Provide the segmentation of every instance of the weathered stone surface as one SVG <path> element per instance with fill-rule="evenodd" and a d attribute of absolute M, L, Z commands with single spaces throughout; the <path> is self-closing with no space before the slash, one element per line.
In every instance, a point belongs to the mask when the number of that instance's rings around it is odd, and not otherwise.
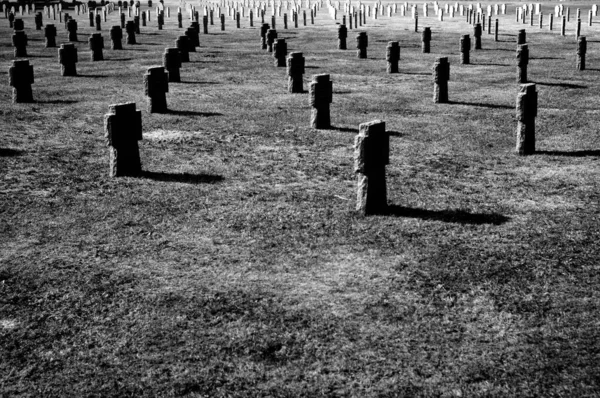
<path fill-rule="evenodd" d="M 523 84 L 528 82 L 527 73 L 527 69 L 529 58 L 529 54 L 528 45 L 524 44 L 518 46 L 516 54 L 517 62 L 517 83 Z"/>
<path fill-rule="evenodd" d="M 399 42 L 395 41 L 389 41 L 386 50 L 387 73 L 398 73 L 398 64 L 400 57 L 400 49 Z"/>
<path fill-rule="evenodd" d="M 526 43 L 526 31 L 525 29 L 521 29 L 518 31 L 517 38 L 517 45 L 527 44 Z"/>
<path fill-rule="evenodd" d="M 364 59 L 367 58 L 368 37 L 366 32 L 359 32 L 357 36 L 356 35 L 357 47 L 357 54 L 358 58 Z"/>
<path fill-rule="evenodd" d="M 447 57 L 441 57 L 443 58 L 438 58 L 434 64 L 433 69 L 434 90 L 433 99 L 434 103 L 448 103 L 448 82 L 450 79 L 450 65 Z"/>
<path fill-rule="evenodd" d="M 14 60 L 11 67 L 9 69 L 9 84 L 12 88 L 12 103 L 27 103 L 34 102 L 33 98 L 31 85 L 34 83 L 34 77 L 33 66 L 29 64 L 29 60 Z"/>
<path fill-rule="evenodd" d="M 132 102 L 131 103 L 115 104 L 109 106 L 109 113 L 104 116 L 105 136 L 109 150 L 109 176 L 113 177 L 126 176 L 139 176 L 141 173 L 141 164 L 138 143 L 142 138 L 142 118 L 141 111 L 136 110 L 136 104 Z"/>
<path fill-rule="evenodd" d="M 266 35 L 267 43 L 267 48 L 268 52 L 272 52 L 273 50 L 273 44 L 275 40 L 278 36 L 276 30 L 274 29 L 269 29 Z"/>
<path fill-rule="evenodd" d="M 27 36 L 23 30 L 15 31 L 12 36 L 12 43 L 14 47 L 14 57 L 27 57 L 27 52 L 26 47 L 27 49 L 28 40 Z"/>
<path fill-rule="evenodd" d="M 264 50 L 268 49 L 266 35 L 270 28 L 269 24 L 265 23 L 264 22 L 261 26 L 260 32 L 261 38 L 261 48 Z"/>
<path fill-rule="evenodd" d="M 176 47 L 179 50 L 180 54 L 180 58 L 182 63 L 186 62 L 190 62 L 189 51 L 190 44 L 189 39 L 187 36 L 179 36 L 179 38 L 175 41 Z"/>
<path fill-rule="evenodd" d="M 116 50 L 121 50 L 122 48 L 122 40 L 123 34 L 122 29 L 119 25 L 111 26 L 110 33 L 111 45 L 111 49 Z"/>
<path fill-rule="evenodd" d="M 191 26 L 185 31 L 185 35 L 188 37 L 189 43 L 189 51 L 191 52 L 195 52 L 196 50 L 195 48 L 199 46 L 199 35 L 197 31 Z"/>
<path fill-rule="evenodd" d="M 287 44 L 285 39 L 276 39 L 276 41 L 274 44 L 274 48 L 273 55 L 275 59 L 275 66 L 280 67 L 286 67 L 287 48 Z"/>
<path fill-rule="evenodd" d="M 48 48 L 56 47 L 56 39 L 57 31 L 55 25 L 51 24 L 47 24 L 44 28 L 45 43 L 45 47 Z"/>
<path fill-rule="evenodd" d="M 77 76 L 76 67 L 76 63 L 78 62 L 77 49 L 73 43 L 66 43 L 61 45 L 58 50 L 59 62 L 61 65 L 61 76 Z"/>
<path fill-rule="evenodd" d="M 526 155 L 535 153 L 535 118 L 537 117 L 538 97 L 535 84 L 531 83 L 521 85 L 517 96 L 516 105 L 517 127 L 516 152 L 520 155 Z"/>
<path fill-rule="evenodd" d="M 135 31 L 136 30 L 135 26 L 135 22 L 130 20 L 125 24 L 126 36 L 126 43 L 129 45 L 134 45 L 136 44 L 136 40 Z"/>
<path fill-rule="evenodd" d="M 386 184 L 385 167 L 389 162 L 389 133 L 386 131 L 385 122 L 377 120 L 366 123 L 359 124 L 359 134 L 355 137 L 354 152 L 354 170 L 357 175 L 357 195 L 356 210 L 363 215 L 385 214 L 388 210 L 387 205 L 387 191 Z"/>
<path fill-rule="evenodd" d="M 581 35 L 578 39 L 577 56 L 577 62 L 576 66 L 577 70 L 585 70 L 585 60 L 587 49 L 587 44 L 586 37 Z"/>
<path fill-rule="evenodd" d="M 34 20 L 36 28 L 36 30 L 41 30 L 43 26 L 43 16 L 42 12 L 37 12 L 35 15 Z"/>
<path fill-rule="evenodd" d="M 422 36 L 422 52 L 425 53 L 430 53 L 431 32 L 431 31 L 430 27 L 426 27 L 423 29 Z"/>
<path fill-rule="evenodd" d="M 24 21 L 20 18 L 15 18 L 12 26 L 15 31 L 24 30 Z"/>
<path fill-rule="evenodd" d="M 163 66 L 159 67 L 154 67 L 148 68 L 147 72 L 144 76 L 145 95 L 147 96 L 148 106 L 148 113 L 165 113 L 167 109 L 166 93 L 168 92 L 168 74 Z"/>
<path fill-rule="evenodd" d="M 347 27 L 343 24 L 338 27 L 338 49 L 342 50 L 346 50 L 347 48 Z"/>
<path fill-rule="evenodd" d="M 482 49 L 482 44 L 481 40 L 482 34 L 482 27 L 481 23 L 477 23 L 474 27 L 475 47 L 476 50 Z"/>
<path fill-rule="evenodd" d="M 180 76 L 181 58 L 180 52 L 178 48 L 166 48 L 163 57 L 163 65 L 168 72 L 168 76 L 169 82 L 180 82 L 181 80 Z"/>
<path fill-rule="evenodd" d="M 470 50 L 471 44 L 469 35 L 462 35 L 460 41 L 461 63 L 462 64 L 469 64 L 470 62 Z"/>
<path fill-rule="evenodd" d="M 91 52 L 91 61 L 99 61 L 103 60 L 104 39 L 100 33 L 94 33 L 89 37 L 88 41 Z"/>
<path fill-rule="evenodd" d="M 78 28 L 77 21 L 74 19 L 69 19 L 67 23 L 68 36 L 68 40 L 71 42 L 76 42 L 78 41 L 77 32 Z"/>
<path fill-rule="evenodd" d="M 303 75 L 305 72 L 305 59 L 302 52 L 292 52 L 288 57 L 286 61 L 287 68 L 288 82 L 288 91 L 291 93 L 303 93 Z"/>
<path fill-rule="evenodd" d="M 309 86 L 309 102 L 312 109 L 311 112 L 311 127 L 318 129 L 326 129 L 331 127 L 330 114 L 330 105 L 332 102 L 332 84 L 329 74 L 321 74 L 317 75 L 313 75 L 312 80 Z"/>

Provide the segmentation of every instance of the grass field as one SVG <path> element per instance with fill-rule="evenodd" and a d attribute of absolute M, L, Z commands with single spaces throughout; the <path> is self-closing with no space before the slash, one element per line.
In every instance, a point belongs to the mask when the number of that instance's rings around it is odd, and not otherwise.
<path fill-rule="evenodd" d="M 563 38 L 556 19 L 554 31 L 516 24 L 513 3 L 500 18 L 499 42 L 484 32 L 483 50 L 470 52 L 472 65 L 459 65 L 459 37 L 474 32 L 461 16 L 440 21 L 420 16 L 421 24 L 432 28 L 431 54 L 423 54 L 410 17 L 370 18 L 363 28 L 369 35 L 368 60 L 356 59 L 354 31 L 349 34 L 347 51 L 337 50 L 337 26 L 322 7 L 313 26 L 277 30 L 291 51 L 302 51 L 306 59 L 305 90 L 311 74 L 330 73 L 333 81 L 332 130 L 310 129 L 308 94 L 288 94 L 285 68 L 274 67 L 272 55 L 260 49 L 259 24 L 238 29 L 229 17 L 224 33 L 215 24 L 181 70 L 182 82 L 169 84 L 169 114 L 147 114 L 142 77 L 148 67 L 161 64 L 163 51 L 183 32 L 176 27 L 175 6 L 167 2 L 172 11 L 164 30 L 158 32 L 154 15 L 134 46 L 112 52 L 107 31 L 118 22 L 114 12 L 103 26 L 105 62 L 90 62 L 86 39 L 95 31 L 79 16 L 79 77 L 61 77 L 56 48 L 44 49 L 43 31 L 34 31 L 33 14 L 24 17 L 35 78 L 33 104 L 12 104 L 7 72 L 14 58 L 8 21 L 0 18 L 0 200 L 0 397 L 124 397 L 128 396 L 251 397 L 508 397 L 600 397 L 600 121 L 600 21 L 587 27 L 587 12 L 593 3 L 561 3 L 582 10 L 582 34 L 588 38 L 587 71 L 575 71 L 576 40 L 572 18 Z M 353 171 L 353 143 L 360 122 L 383 119 L 391 133 L 387 183 L 390 215 L 362 217 L 355 213 L 356 178 Z M 109 178 L 103 119 L 109 104 L 132 101 L 143 111 L 142 178 Z M 519 158 L 515 150 L 516 33 L 526 27 L 530 53 L 529 76 L 539 92 L 536 155 Z M 434 104 L 431 71 L 435 59 L 444 55 L 451 61 L 450 104 Z M 396 39 L 401 47 L 400 74 L 385 74 L 385 46 Z M 59 44 L 67 39 L 63 24 L 57 24 Z M 545 18 L 557 2 L 543 6 Z"/>

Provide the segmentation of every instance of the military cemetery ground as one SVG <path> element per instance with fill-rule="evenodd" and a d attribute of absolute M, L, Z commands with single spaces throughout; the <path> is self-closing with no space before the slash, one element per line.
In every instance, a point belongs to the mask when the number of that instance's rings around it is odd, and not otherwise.
<path fill-rule="evenodd" d="M 22 9 L 14 2 L 0 12 L 0 284 L 0 397 L 541 397 L 594 397 L 600 395 L 600 21 L 594 2 L 496 3 L 314 1 L 169 2 L 107 5 Z"/>

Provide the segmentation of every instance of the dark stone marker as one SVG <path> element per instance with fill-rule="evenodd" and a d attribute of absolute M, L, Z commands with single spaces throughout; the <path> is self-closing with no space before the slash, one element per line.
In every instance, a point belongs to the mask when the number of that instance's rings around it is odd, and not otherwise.
<path fill-rule="evenodd" d="M 276 19 L 274 15 L 271 18 L 271 24 L 273 29 L 277 29 L 275 28 L 276 26 Z"/>
<path fill-rule="evenodd" d="M 27 57 L 27 52 L 26 48 L 28 43 L 28 39 L 27 36 L 23 30 L 19 30 L 14 32 L 12 36 L 12 43 L 14 47 L 14 57 Z"/>
<path fill-rule="evenodd" d="M 309 98 L 311 109 L 311 127 L 317 129 L 326 129 L 331 127 L 330 114 L 330 105 L 332 102 L 332 84 L 329 74 L 312 75 L 312 80 L 309 86 Z"/>
<path fill-rule="evenodd" d="M 101 33 L 94 33 L 88 38 L 89 47 L 91 51 L 91 61 L 102 61 L 103 57 L 104 41 Z"/>
<path fill-rule="evenodd" d="M 433 101 L 435 103 L 448 103 L 448 82 L 450 78 L 450 65 L 447 57 L 441 57 L 443 58 L 438 58 L 434 64 L 433 69 L 434 90 Z"/>
<path fill-rule="evenodd" d="M 135 28 L 135 22 L 130 20 L 129 22 L 128 20 L 125 26 L 126 34 L 126 43 L 130 45 L 135 45 L 136 43 Z"/>
<path fill-rule="evenodd" d="M 126 27 L 126 20 L 125 13 L 121 13 L 120 15 L 120 19 L 121 27 L 124 28 Z"/>
<path fill-rule="evenodd" d="M 135 28 L 135 34 L 140 34 L 140 17 L 137 15 L 133 17 L 133 20 Z"/>
<path fill-rule="evenodd" d="M 95 26 L 97 31 L 101 31 L 101 15 L 99 14 L 98 13 L 95 17 Z"/>
<path fill-rule="evenodd" d="M 284 29 L 288 29 L 288 18 L 286 13 L 284 13 L 283 17 Z"/>
<path fill-rule="evenodd" d="M 88 15 L 89 21 L 89 25 L 90 27 L 94 27 L 94 13 L 91 11 L 89 11 Z"/>
<path fill-rule="evenodd" d="M 33 66 L 29 64 L 29 60 L 14 60 L 11 67 L 9 69 L 9 84 L 12 88 L 12 103 L 29 103 L 33 102 L 33 98 L 31 85 L 34 83 L 34 77 Z"/>
<path fill-rule="evenodd" d="M 183 20 L 182 13 L 180 12 L 178 12 L 177 17 L 178 24 L 178 28 L 183 28 L 183 22 L 182 24 Z"/>
<path fill-rule="evenodd" d="M 190 45 L 189 38 L 186 36 L 179 36 L 177 40 L 175 42 L 176 46 L 180 53 L 180 58 L 182 63 L 191 61 L 190 60 L 189 53 L 189 49 Z"/>
<path fill-rule="evenodd" d="M 285 39 L 277 39 L 274 45 L 273 55 L 275 59 L 275 66 L 280 67 L 286 67 L 287 48 L 287 44 Z"/>
<path fill-rule="evenodd" d="M 56 47 L 56 39 L 57 31 L 55 25 L 51 24 L 47 24 L 44 29 L 45 43 L 45 47 L 47 48 Z"/>
<path fill-rule="evenodd" d="M 528 82 L 527 75 L 527 67 L 529 59 L 529 53 L 528 46 L 525 44 L 521 45 L 518 45 L 516 54 L 517 62 L 517 83 L 524 84 Z"/>
<path fill-rule="evenodd" d="M 225 31 L 225 18 L 224 14 L 222 14 L 220 15 L 221 31 Z"/>
<path fill-rule="evenodd" d="M 497 19 L 495 19 L 495 25 L 494 38 L 495 42 L 498 42 L 499 28 L 499 20 Z"/>
<path fill-rule="evenodd" d="M 291 93 L 303 93 L 303 75 L 305 72 L 305 59 L 302 52 L 292 52 L 288 57 L 286 61 L 287 65 L 288 85 L 288 91 Z"/>
<path fill-rule="evenodd" d="M 343 24 L 338 27 L 338 49 L 342 50 L 346 50 L 347 48 L 346 40 L 347 38 L 347 30 L 346 26 Z"/>
<path fill-rule="evenodd" d="M 61 45 L 58 51 L 59 58 L 59 62 L 61 65 L 61 76 L 77 76 L 76 67 L 76 63 L 78 62 L 77 49 L 73 43 L 66 43 Z"/>
<path fill-rule="evenodd" d="M 538 95 L 536 91 L 536 85 L 533 83 L 521 85 L 519 89 L 516 102 L 516 112 L 518 123 L 517 127 L 516 152 L 520 155 L 528 155 L 535 153 L 535 119 L 537 115 L 537 109 Z"/>
<path fill-rule="evenodd" d="M 275 40 L 277 37 L 277 33 L 275 29 L 269 29 L 266 36 L 267 40 L 267 48 L 268 52 L 272 52 L 273 50 L 273 44 Z"/>
<path fill-rule="evenodd" d="M 167 107 L 166 94 L 168 91 L 168 74 L 162 66 L 154 67 L 148 68 L 147 72 L 144 76 L 145 94 L 148 98 L 148 113 L 163 113 L 167 112 Z"/>
<path fill-rule="evenodd" d="M 525 29 L 521 29 L 518 31 L 517 40 L 517 45 L 527 44 L 526 43 L 526 31 Z"/>
<path fill-rule="evenodd" d="M 359 134 L 355 137 L 354 152 L 354 170 L 357 175 L 357 197 L 356 210 L 363 215 L 385 214 L 387 211 L 387 195 L 385 167 L 389 162 L 389 134 L 386 130 L 385 122 L 377 120 L 366 123 L 359 124 Z"/>
<path fill-rule="evenodd" d="M 121 50 L 122 48 L 122 41 L 123 33 L 121 28 L 119 25 L 111 26 L 110 33 L 111 45 L 111 49 L 116 50 Z"/>
<path fill-rule="evenodd" d="M 180 82 L 181 80 L 180 76 L 181 58 L 180 52 L 178 48 L 166 48 L 163 57 L 163 64 L 168 73 L 168 82 Z"/>
<path fill-rule="evenodd" d="M 398 73 L 398 64 L 400 57 L 400 49 L 399 42 L 395 41 L 389 41 L 386 50 L 387 73 Z"/>
<path fill-rule="evenodd" d="M 78 28 L 76 19 L 69 19 L 67 23 L 68 36 L 68 40 L 71 42 L 76 42 L 78 41 L 77 32 Z"/>
<path fill-rule="evenodd" d="M 194 28 L 190 26 L 185 32 L 185 34 L 188 38 L 189 45 L 188 47 L 188 51 L 191 52 L 196 52 L 196 47 L 199 46 L 199 37 L 198 33 Z"/>
<path fill-rule="evenodd" d="M 12 12 L 8 14 L 9 27 L 12 28 L 14 28 L 15 15 Z"/>
<path fill-rule="evenodd" d="M 587 44 L 586 37 L 581 35 L 578 39 L 577 58 L 577 62 L 576 66 L 577 70 L 585 70 L 585 58 L 587 50 Z"/>
<path fill-rule="evenodd" d="M 482 26 L 480 23 L 476 23 L 474 27 L 475 47 L 476 50 L 482 49 L 482 44 L 481 40 L 482 34 Z"/>
<path fill-rule="evenodd" d="M 164 21 L 164 14 L 161 12 L 160 12 L 157 17 L 157 24 L 158 30 L 162 30 L 163 29 Z"/>
<path fill-rule="evenodd" d="M 36 30 L 41 30 L 43 25 L 43 16 L 42 12 L 37 12 L 34 17 L 35 21 Z"/>
<path fill-rule="evenodd" d="M 24 21 L 20 18 L 15 18 L 14 20 L 13 29 L 16 30 L 24 30 Z"/>
<path fill-rule="evenodd" d="M 430 53 L 431 30 L 430 27 L 425 27 L 422 33 L 422 53 Z"/>
<path fill-rule="evenodd" d="M 206 16 L 203 16 L 203 34 L 208 34 L 208 16 L 204 15 Z"/>
<path fill-rule="evenodd" d="M 147 23 L 146 22 L 147 18 L 146 13 L 145 11 L 141 13 L 141 17 L 142 25 L 143 26 L 145 27 Z"/>
<path fill-rule="evenodd" d="M 260 30 L 261 40 L 261 47 L 263 50 L 267 49 L 267 45 L 266 36 L 267 33 L 270 28 L 269 24 L 263 23 Z"/>
<path fill-rule="evenodd" d="M 461 63 L 462 64 L 469 64 L 470 62 L 470 50 L 471 44 L 469 35 L 462 35 L 460 41 Z"/>
<path fill-rule="evenodd" d="M 368 37 L 366 32 L 359 32 L 357 36 L 356 35 L 357 47 L 358 51 L 357 52 L 357 56 L 362 59 L 367 58 Z"/>
<path fill-rule="evenodd" d="M 138 143 L 142 138 L 142 118 L 141 111 L 137 110 L 134 102 L 128 103 L 109 105 L 109 113 L 104 116 L 105 135 L 109 149 L 109 177 L 132 176 L 139 176 L 141 173 L 141 164 Z"/>

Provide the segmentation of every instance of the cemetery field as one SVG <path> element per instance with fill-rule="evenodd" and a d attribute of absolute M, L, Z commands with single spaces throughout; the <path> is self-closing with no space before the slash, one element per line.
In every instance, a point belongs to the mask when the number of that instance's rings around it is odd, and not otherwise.
<path fill-rule="evenodd" d="M 142 78 L 148 67 L 162 65 L 162 54 L 191 23 L 185 12 L 182 30 L 177 27 L 177 3 L 166 3 L 172 13 L 158 31 L 155 12 L 131 46 L 123 39 L 123 50 L 110 50 L 109 28 L 118 24 L 117 10 L 101 25 L 105 61 L 91 62 L 87 41 L 94 30 L 84 16 L 68 10 L 79 21 L 77 77 L 61 77 L 56 48 L 44 48 L 44 30 L 35 30 L 33 15 L 24 15 L 28 58 L 34 69 L 33 103 L 13 103 L 7 74 L 14 58 L 8 19 L 0 19 L 0 397 L 320 397 L 598 397 L 600 392 L 600 19 L 587 26 L 591 2 L 560 3 L 572 13 L 563 38 L 558 17 L 549 31 L 548 15 L 558 3 L 543 4 L 543 28 L 515 22 L 515 3 L 499 19 L 498 41 L 484 29 L 481 50 L 471 50 L 471 65 L 460 65 L 459 36 L 474 33 L 464 16 L 435 18 L 432 3 L 426 18 L 419 2 L 419 33 L 409 15 L 367 17 L 368 59 L 356 58 L 356 29 L 348 31 L 348 50 L 337 50 L 337 25 L 323 5 L 313 25 L 283 28 L 283 17 L 277 17 L 277 37 L 286 39 L 289 52 L 302 51 L 305 58 L 304 90 L 314 74 L 330 74 L 333 85 L 330 129 L 311 129 L 309 93 L 288 94 L 286 68 L 274 66 L 274 57 L 260 47 L 260 18 L 242 20 L 239 30 L 229 16 L 222 32 L 217 17 L 205 35 L 200 22 L 200 47 L 181 68 L 181 83 L 169 83 L 167 114 L 148 113 Z M 390 161 L 387 169 L 388 213 L 365 218 L 355 211 L 354 141 L 360 122 L 383 119 L 390 134 Z M 111 178 L 103 120 L 109 105 L 133 101 L 142 112 L 143 139 L 139 142 L 143 176 Z M 530 56 L 528 75 L 537 88 L 536 154 L 516 155 L 516 42 L 518 29 L 526 29 Z M 432 66 L 438 57 L 448 57 L 450 65 L 449 104 L 433 103 Z M 586 70 L 576 70 L 575 9 L 581 8 L 581 32 L 588 40 Z M 399 74 L 386 74 L 386 44 L 400 41 Z M 68 41 L 65 25 L 44 15 L 44 22 L 57 26 L 57 46 Z M 431 54 L 421 53 L 422 27 L 432 27 Z"/>

